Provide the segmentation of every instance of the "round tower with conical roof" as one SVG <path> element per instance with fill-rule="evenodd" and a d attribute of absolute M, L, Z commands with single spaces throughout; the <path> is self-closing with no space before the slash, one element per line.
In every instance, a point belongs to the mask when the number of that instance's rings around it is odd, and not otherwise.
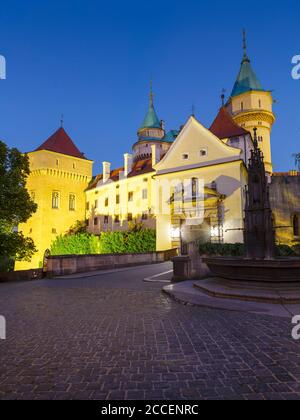
<path fill-rule="evenodd" d="M 151 158 L 152 154 L 152 146 L 155 145 L 157 146 L 160 156 L 166 153 L 174 139 L 175 138 L 169 139 L 166 134 L 163 121 L 159 119 L 156 113 L 154 106 L 154 96 L 152 88 L 152 83 L 151 81 L 150 89 L 150 93 L 148 110 L 141 127 L 139 128 L 138 133 L 138 140 L 133 146 L 134 160 L 138 160 Z"/>
<path fill-rule="evenodd" d="M 254 71 L 247 53 L 246 34 L 244 30 L 243 37 L 243 48 L 244 52 L 240 70 L 227 105 L 227 108 L 236 123 L 248 131 L 252 133 L 254 128 L 257 128 L 257 132 L 259 147 L 263 152 L 266 170 L 268 173 L 272 173 L 271 138 L 271 133 L 272 127 L 275 121 L 275 116 L 273 112 L 273 100 L 271 91 L 265 90 L 261 84 Z"/>

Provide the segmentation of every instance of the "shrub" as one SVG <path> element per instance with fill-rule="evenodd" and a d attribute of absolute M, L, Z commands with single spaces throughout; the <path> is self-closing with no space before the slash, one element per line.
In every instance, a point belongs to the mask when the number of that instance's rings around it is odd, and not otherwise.
<path fill-rule="evenodd" d="M 95 254 L 99 253 L 100 249 L 99 237 L 86 234 L 78 234 L 76 235 L 72 235 L 58 236 L 51 246 L 51 255 L 74 255 Z"/>
<path fill-rule="evenodd" d="M 156 231 L 148 229 L 138 231 L 120 232 L 112 232 L 102 233 L 100 239 L 100 247 L 101 253 L 139 253 L 155 251 L 156 249 Z"/>
<path fill-rule="evenodd" d="M 200 255 L 222 256 L 233 256 L 242 257 L 244 254 L 244 245 L 240 243 L 230 244 L 217 244 L 207 243 L 205 244 L 200 244 L 199 247 L 199 251 Z"/>
<path fill-rule="evenodd" d="M 243 257 L 245 254 L 245 249 L 244 244 L 239 243 L 233 244 L 217 244 L 208 243 L 204 244 L 199 244 L 199 251 L 200 255 L 218 256 L 222 256 Z M 296 244 L 292 246 L 286 245 L 276 245 L 276 257 L 291 257 L 300 256 L 300 244 Z"/>
<path fill-rule="evenodd" d="M 88 234 L 82 234 L 58 236 L 51 246 L 51 255 L 74 255 L 97 254 L 110 254 L 139 253 L 155 251 L 156 249 L 156 234 L 155 230 L 146 229 L 142 230 L 123 232 L 108 232 L 102 233 L 100 237 Z"/>

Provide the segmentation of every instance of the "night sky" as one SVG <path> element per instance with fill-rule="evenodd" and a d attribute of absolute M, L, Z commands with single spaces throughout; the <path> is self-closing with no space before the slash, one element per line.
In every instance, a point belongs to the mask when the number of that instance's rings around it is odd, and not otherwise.
<path fill-rule="evenodd" d="M 219 108 L 221 91 L 224 87 L 229 96 L 238 72 L 242 56 L 242 28 L 247 28 L 248 52 L 255 70 L 265 89 L 274 90 L 274 97 L 277 101 L 274 108 L 277 118 L 272 137 L 274 169 L 278 171 L 294 168 L 292 154 L 300 151 L 300 80 L 296 81 L 291 78 L 292 57 L 300 53 L 300 3 L 295 1 L 276 2 L 266 1 L 252 4 L 248 2 L 226 1 L 203 2 L 198 0 L 104 1 L 82 0 L 2 1 L 0 19 L 0 52 L 7 60 L 7 80 L 0 80 L 0 139 L 24 151 L 34 150 L 60 126 L 61 114 L 64 114 L 64 126 L 79 148 L 90 158 L 95 160 L 94 173 L 100 172 L 102 160 L 111 161 L 113 166 L 122 166 L 123 153 L 129 152 L 147 110 L 149 83 L 152 76 L 155 95 L 155 107 L 160 118 L 165 120 L 167 129 L 176 129 L 186 121 L 195 105 L 197 119 L 206 126 L 210 125 Z"/>

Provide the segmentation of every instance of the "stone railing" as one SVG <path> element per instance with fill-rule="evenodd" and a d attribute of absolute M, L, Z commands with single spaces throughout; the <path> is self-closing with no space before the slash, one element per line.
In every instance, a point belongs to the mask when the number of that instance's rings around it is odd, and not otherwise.
<path fill-rule="evenodd" d="M 170 261 L 174 256 L 178 255 L 178 249 L 167 250 L 167 251 L 132 254 L 108 254 L 86 255 L 50 256 L 47 260 L 47 265 L 46 272 L 48 277 L 67 275 L 78 273 L 127 267 L 143 265 L 163 263 L 163 262 Z"/>

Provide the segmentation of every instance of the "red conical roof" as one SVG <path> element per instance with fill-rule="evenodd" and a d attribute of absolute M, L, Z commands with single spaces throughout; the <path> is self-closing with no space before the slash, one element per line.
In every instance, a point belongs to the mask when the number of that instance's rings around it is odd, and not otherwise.
<path fill-rule="evenodd" d="M 237 124 L 235 122 L 225 107 L 222 107 L 219 112 L 216 118 L 210 128 L 210 131 L 216 136 L 221 139 L 223 139 L 242 136 L 250 133 L 244 129 Z"/>
<path fill-rule="evenodd" d="M 61 127 L 39 147 L 35 150 L 37 151 L 41 150 L 45 150 L 63 154 L 71 156 L 78 158 L 84 158 L 84 156 L 75 145 L 72 140 L 66 132 L 63 127 Z"/>

